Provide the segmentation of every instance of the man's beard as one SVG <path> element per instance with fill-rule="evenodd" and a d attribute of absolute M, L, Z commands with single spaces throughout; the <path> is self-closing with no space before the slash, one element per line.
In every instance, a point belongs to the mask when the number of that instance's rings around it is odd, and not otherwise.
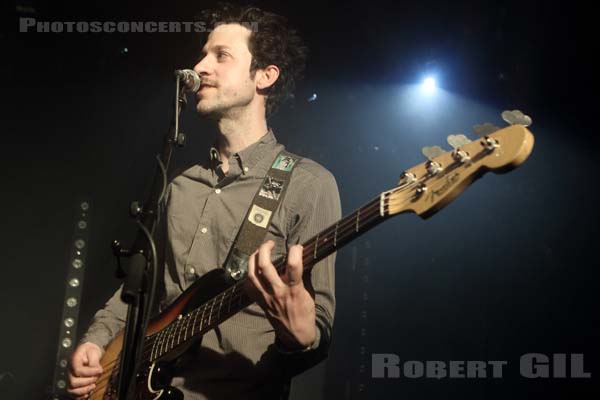
<path fill-rule="evenodd" d="M 230 104 L 224 104 L 218 100 L 212 103 L 207 104 L 203 109 L 200 104 L 202 100 L 197 103 L 196 108 L 197 111 L 202 117 L 210 119 L 215 119 L 217 120 L 229 115 L 235 114 L 250 104 L 253 99 L 249 98 L 244 101 L 240 101 L 240 98 L 237 98 L 238 103 Z"/>
<path fill-rule="evenodd" d="M 210 119 L 218 119 L 222 117 L 228 108 L 217 103 L 215 104 L 209 104 L 203 108 L 200 104 L 202 100 L 197 103 L 196 108 L 197 112 L 203 117 Z"/>

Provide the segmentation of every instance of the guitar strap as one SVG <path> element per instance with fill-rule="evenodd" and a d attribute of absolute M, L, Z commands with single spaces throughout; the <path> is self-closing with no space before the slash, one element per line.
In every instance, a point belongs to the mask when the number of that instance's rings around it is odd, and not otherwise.
<path fill-rule="evenodd" d="M 241 279 L 248 273 L 248 258 L 264 241 L 273 215 L 284 198 L 293 170 L 300 158 L 286 151 L 282 150 L 276 157 L 257 191 L 244 219 L 224 264 L 224 268 L 229 276 L 235 280 Z"/>
<path fill-rule="evenodd" d="M 223 267 L 232 279 L 239 280 L 246 275 L 248 267 L 248 257 L 264 242 L 272 216 L 283 199 L 287 189 L 293 169 L 300 159 L 299 157 L 283 150 L 275 158 L 253 199 L 234 242 L 231 247 Z M 157 249 L 159 276 L 164 277 L 165 260 L 169 259 L 171 264 L 175 265 L 174 257 L 166 241 L 167 236 L 166 218 L 162 217 L 157 223 L 158 227 L 154 233 L 155 242 L 160 244 Z M 152 307 L 155 312 L 160 311 L 166 292 L 163 279 L 161 278 L 157 290 Z M 159 216 L 167 215 L 164 201 Z"/>

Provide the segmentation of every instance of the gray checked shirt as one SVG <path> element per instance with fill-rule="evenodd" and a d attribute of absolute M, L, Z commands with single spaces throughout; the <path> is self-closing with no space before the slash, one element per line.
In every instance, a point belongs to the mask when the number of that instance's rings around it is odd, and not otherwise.
<path fill-rule="evenodd" d="M 335 253 L 314 265 L 310 278 L 315 294 L 318 339 L 311 351 L 292 355 L 283 354 L 274 347 L 275 334 L 262 309 L 256 304 L 251 305 L 204 335 L 201 342 L 187 351 L 175 365 L 173 385 L 183 392 L 186 400 L 223 399 L 281 398 L 290 376 L 283 371 L 302 370 L 321 360 L 326 353 L 330 341 L 335 307 L 334 288 L 334 273 Z M 208 271 L 222 266 L 255 194 L 276 155 L 284 148 L 270 130 L 259 141 L 230 157 L 228 173 L 223 175 L 217 153 L 212 149 L 207 160 L 191 167 L 173 179 L 169 186 L 166 218 L 168 233 L 167 245 L 172 256 L 166 258 L 164 279 L 166 296 L 161 306 L 169 305 L 188 287 Z M 304 242 L 341 218 L 339 194 L 335 180 L 330 172 L 316 162 L 303 158 L 294 169 L 287 193 L 272 219 L 266 239 L 274 241 L 273 259 L 280 258 L 290 245 Z M 82 341 L 94 342 L 104 348 L 124 326 L 126 307 L 120 300 L 119 289 L 97 313 Z"/>

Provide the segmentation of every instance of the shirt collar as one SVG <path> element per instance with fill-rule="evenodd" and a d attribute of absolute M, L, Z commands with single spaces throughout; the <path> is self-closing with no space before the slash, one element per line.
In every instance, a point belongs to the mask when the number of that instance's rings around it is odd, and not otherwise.
<path fill-rule="evenodd" d="M 232 159 L 238 160 L 242 174 L 244 174 L 255 166 L 273 146 L 277 144 L 277 141 L 272 129 L 269 127 L 268 132 L 257 141 L 244 149 L 232 155 Z M 209 157 L 213 169 L 216 169 L 222 162 L 216 144 L 210 148 Z"/>

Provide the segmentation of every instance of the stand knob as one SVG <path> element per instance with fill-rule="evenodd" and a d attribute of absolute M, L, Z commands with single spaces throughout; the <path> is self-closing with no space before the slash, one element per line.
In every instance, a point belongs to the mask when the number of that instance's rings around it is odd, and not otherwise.
<path fill-rule="evenodd" d="M 184 147 L 186 139 L 186 134 L 181 132 L 177 134 L 177 140 L 176 145 L 179 147 Z"/>
<path fill-rule="evenodd" d="M 143 210 L 143 208 L 140 202 L 138 201 L 133 201 L 130 205 L 130 215 L 133 217 L 137 217 L 142 214 Z"/>

